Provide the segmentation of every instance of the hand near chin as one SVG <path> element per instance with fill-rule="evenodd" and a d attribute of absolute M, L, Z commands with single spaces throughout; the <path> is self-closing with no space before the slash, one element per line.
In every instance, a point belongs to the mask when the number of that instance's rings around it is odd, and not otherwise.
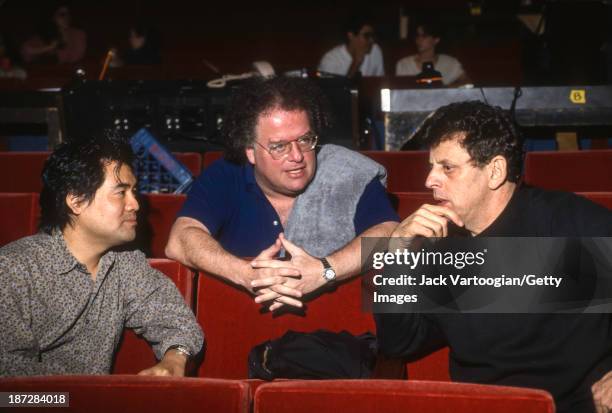
<path fill-rule="evenodd" d="M 420 236 L 429 238 L 436 237 L 444 237 L 448 236 L 448 223 L 452 222 L 461 227 L 465 225 L 464 224 L 457 213 L 450 208 L 438 205 L 425 204 L 399 224 L 392 234 L 389 246 L 390 251 L 400 248 L 407 248 L 415 237 Z"/>

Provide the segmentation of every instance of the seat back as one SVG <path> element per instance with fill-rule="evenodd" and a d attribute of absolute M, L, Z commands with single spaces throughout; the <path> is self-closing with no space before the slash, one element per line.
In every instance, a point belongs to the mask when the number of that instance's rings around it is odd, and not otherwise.
<path fill-rule="evenodd" d="M 507 412 L 536 413 L 553 413 L 555 408 L 552 396 L 547 391 L 523 388 L 460 383 L 445 383 L 422 381 L 378 380 L 328 380 L 306 381 L 267 382 L 257 388 L 254 398 L 254 413 L 295 413 L 310 412 L 325 413 L 348 412 L 354 413 L 387 412 L 431 413 L 438 412 L 471 413 L 490 412 L 503 413 Z"/>
<path fill-rule="evenodd" d="M 428 151 L 403 151 L 397 152 L 375 151 L 365 151 L 360 152 L 379 163 L 386 168 L 388 176 L 387 185 L 388 192 L 403 192 L 426 191 L 425 181 L 429 172 L 429 155 Z"/>
<path fill-rule="evenodd" d="M 202 158 L 199 153 L 191 152 L 186 152 L 176 153 L 172 153 L 180 163 L 181 162 L 191 173 L 195 178 L 199 175 L 202 168 Z"/>
<path fill-rule="evenodd" d="M 117 352 L 116 353 L 112 372 L 115 374 L 134 374 L 144 369 L 151 367 L 157 362 L 154 354 L 148 343 L 130 330 L 125 329 Z M 177 262 L 166 259 L 150 259 L 149 262 L 152 267 L 162 272 L 172 280 L 189 306 L 192 307 L 193 299 L 194 275 L 190 269 Z"/>
<path fill-rule="evenodd" d="M 51 152 L 0 152 L 0 176 L 4 177 L 0 182 L 0 192 L 30 192 L 39 193 L 42 188 L 41 174 L 46 160 Z"/>
<path fill-rule="evenodd" d="M 39 217 L 38 194 L 34 193 L 0 193 L 0 247 L 18 239 L 27 236 L 32 235 L 37 232 L 37 228 Z"/>
<path fill-rule="evenodd" d="M 51 376 L 0 378 L 0 391 L 13 393 L 36 392 L 61 392 L 69 394 L 69 407 L 65 411 L 95 413 L 132 413 L 175 412 L 188 413 L 192 412 L 213 413 L 248 413 L 250 406 L 250 391 L 246 382 L 212 379 L 165 377 L 155 377 L 128 375 L 121 376 Z M 35 408 L 18 410 L 35 412 L 46 409 Z M 64 411 L 60 406 L 57 411 Z"/>
<path fill-rule="evenodd" d="M 396 211 L 402 220 L 406 218 L 413 213 L 424 204 L 435 204 L 432 192 L 391 192 L 389 195 L 390 200 Z"/>
<path fill-rule="evenodd" d="M 211 164 L 217 160 L 222 158 L 223 156 L 223 152 L 221 151 L 208 151 L 203 154 L 202 165 L 202 169 L 204 169 L 211 165 Z"/>
<path fill-rule="evenodd" d="M 303 312 L 275 314 L 262 310 L 261 306 L 255 303 L 251 295 L 208 274 L 200 273 L 198 279 L 196 315 L 207 336 L 206 353 L 197 375 L 204 377 L 243 379 L 247 377 L 247 359 L 251 348 L 267 340 L 278 338 L 289 330 L 308 332 L 323 329 L 334 331 L 346 330 L 354 334 L 360 334 L 366 331 L 374 331 L 374 324 L 371 313 L 362 312 L 360 278 L 356 278 L 336 286 L 334 291 L 324 293 L 308 302 Z"/>
<path fill-rule="evenodd" d="M 186 195 L 166 194 L 143 194 L 140 199 L 140 204 L 139 219 L 135 246 L 144 251 L 152 258 L 165 258 L 165 247 L 168 241 L 170 231 L 178 213 L 186 199 Z"/>
<path fill-rule="evenodd" d="M 590 200 L 611 210 L 612 210 L 612 191 L 608 192 L 577 192 L 576 194 L 584 197 Z"/>
<path fill-rule="evenodd" d="M 600 191 L 612 191 L 612 173 L 610 168 L 612 164 L 612 150 L 583 150 L 581 151 L 539 152 L 528 152 L 525 158 L 525 180 L 527 184 L 547 189 L 553 189 L 573 192 Z"/>

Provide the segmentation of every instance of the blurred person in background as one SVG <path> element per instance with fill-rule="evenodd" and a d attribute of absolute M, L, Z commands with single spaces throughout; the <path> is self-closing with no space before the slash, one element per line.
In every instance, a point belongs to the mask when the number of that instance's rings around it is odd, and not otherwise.
<path fill-rule="evenodd" d="M 21 51 L 24 62 L 45 62 L 68 63 L 75 63 L 81 60 L 85 55 L 87 44 L 87 37 L 84 31 L 72 26 L 72 21 L 70 7 L 68 3 L 63 1 L 54 1 L 48 6 L 47 11 L 39 24 L 38 33 L 25 42 L 22 46 Z"/>
<path fill-rule="evenodd" d="M 398 61 L 396 67 L 396 76 L 416 76 L 422 72 L 423 64 L 427 62 L 431 62 L 435 70 L 442 74 L 442 81 L 445 86 L 459 86 L 464 84 L 471 83 L 460 62 L 455 58 L 449 55 L 436 53 L 436 49 L 442 38 L 442 31 L 439 25 L 432 21 L 426 21 L 424 20 L 416 26 L 415 42 L 417 50 L 417 54 L 405 57 Z"/>
<path fill-rule="evenodd" d="M 349 77 L 353 77 L 359 72 L 364 76 L 384 76 L 384 68 L 382 52 L 380 48 L 375 42 L 375 33 L 374 28 L 369 18 L 364 15 L 356 15 L 351 17 L 346 27 L 346 42 L 335 47 L 326 53 L 322 58 L 319 64 L 318 71 Z"/>
<path fill-rule="evenodd" d="M 129 47 L 122 51 L 113 50 L 113 59 L 111 63 L 111 67 L 119 67 L 125 65 L 153 65 L 162 63 L 161 50 L 161 38 L 159 32 L 154 28 L 143 22 L 138 22 L 130 26 L 128 41 Z"/>

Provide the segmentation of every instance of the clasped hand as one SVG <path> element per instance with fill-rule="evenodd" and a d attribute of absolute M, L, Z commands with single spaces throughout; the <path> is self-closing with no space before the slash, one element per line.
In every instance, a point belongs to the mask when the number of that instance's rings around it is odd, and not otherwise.
<path fill-rule="evenodd" d="M 322 286 L 325 282 L 322 276 L 323 266 L 319 260 L 286 239 L 282 233 L 274 244 L 262 252 L 250 263 L 256 274 L 251 284 L 256 295 L 255 302 L 269 304 L 269 309 L 273 311 L 285 305 L 289 305 L 300 308 L 304 305 L 299 299 L 305 294 L 309 293 Z M 282 246 L 292 257 L 288 260 L 279 260 L 277 256 Z"/>

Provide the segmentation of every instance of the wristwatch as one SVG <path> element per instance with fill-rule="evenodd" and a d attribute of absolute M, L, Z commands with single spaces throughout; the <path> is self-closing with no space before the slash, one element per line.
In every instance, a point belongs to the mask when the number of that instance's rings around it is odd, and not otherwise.
<path fill-rule="evenodd" d="M 324 279 L 329 282 L 330 282 L 336 279 L 336 273 L 326 258 L 320 258 L 320 260 L 323 265 L 324 269 L 322 274 Z"/>
<path fill-rule="evenodd" d="M 190 358 L 192 355 L 191 351 L 186 347 L 182 345 L 173 345 L 169 347 L 168 348 L 166 352 L 170 350 L 175 350 L 180 353 L 184 355 L 188 358 Z"/>

